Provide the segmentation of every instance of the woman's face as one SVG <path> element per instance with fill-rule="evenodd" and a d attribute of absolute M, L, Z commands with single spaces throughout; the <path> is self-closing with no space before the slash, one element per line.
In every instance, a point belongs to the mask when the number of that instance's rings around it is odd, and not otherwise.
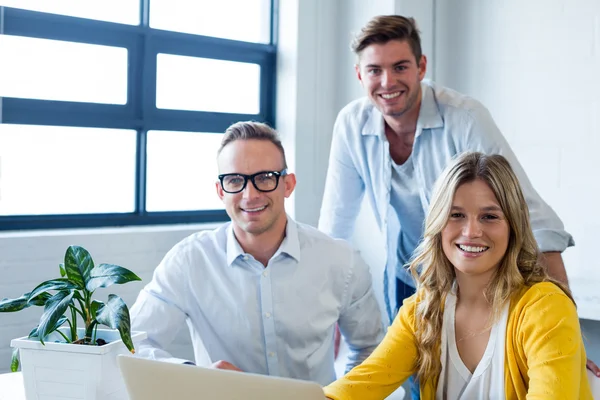
<path fill-rule="evenodd" d="M 454 267 L 457 275 L 462 274 L 471 276 L 489 274 L 497 268 L 502 260 L 507 250 L 510 232 L 509 224 L 494 194 L 487 184 L 481 180 L 476 180 L 462 185 L 456 190 L 449 219 L 441 234 L 443 251 Z"/>

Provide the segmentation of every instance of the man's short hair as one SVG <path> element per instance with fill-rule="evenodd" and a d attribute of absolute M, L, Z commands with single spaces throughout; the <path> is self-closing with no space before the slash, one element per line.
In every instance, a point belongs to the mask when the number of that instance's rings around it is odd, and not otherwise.
<path fill-rule="evenodd" d="M 361 30 L 355 37 L 351 45 L 353 52 L 359 56 L 363 50 L 372 44 L 384 44 L 392 40 L 407 41 L 415 57 L 417 64 L 420 62 L 422 54 L 420 35 L 414 19 L 396 15 L 383 15 L 372 18 Z"/>
<path fill-rule="evenodd" d="M 233 142 L 239 140 L 262 140 L 271 142 L 279 149 L 282 155 L 283 163 L 283 168 L 287 168 L 286 158 L 284 149 L 278 134 L 273 128 L 264 123 L 252 121 L 240 121 L 230 126 L 225 132 L 219 149 L 217 154 L 220 154 L 224 147 Z"/>

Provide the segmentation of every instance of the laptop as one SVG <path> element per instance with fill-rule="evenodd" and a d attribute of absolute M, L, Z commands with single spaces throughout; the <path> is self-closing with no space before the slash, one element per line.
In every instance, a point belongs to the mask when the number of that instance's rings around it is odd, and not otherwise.
<path fill-rule="evenodd" d="M 117 360 L 130 400 L 161 400 L 165 399 L 192 400 L 250 400 L 254 399 L 267 400 L 325 400 L 322 388 L 317 383 L 285 378 L 201 367 L 149 360 L 127 355 L 119 355 Z"/>

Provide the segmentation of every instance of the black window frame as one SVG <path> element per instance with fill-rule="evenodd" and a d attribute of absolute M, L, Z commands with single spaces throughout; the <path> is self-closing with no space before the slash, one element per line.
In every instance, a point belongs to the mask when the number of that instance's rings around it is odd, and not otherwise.
<path fill-rule="evenodd" d="M 271 0 L 270 44 L 255 43 L 155 29 L 149 26 L 149 0 L 140 0 L 140 24 L 134 26 L 0 6 L 0 16 L 3 20 L 3 34 L 36 38 L 121 47 L 128 49 L 127 100 L 126 105 L 118 105 L 1 97 L 1 123 L 12 124 L 128 129 L 137 131 L 136 154 L 136 178 L 135 211 L 128 213 L 0 216 L 0 231 L 13 230 L 70 228 L 219 222 L 229 220 L 224 210 L 210 210 L 155 212 L 146 212 L 146 154 L 147 132 L 153 130 L 200 132 L 224 132 L 229 125 L 240 120 L 255 120 L 275 125 L 276 63 L 276 40 L 278 0 Z M 258 114 L 244 114 L 158 109 L 156 105 L 156 80 L 157 58 L 158 53 L 252 63 L 260 65 L 260 108 Z"/>

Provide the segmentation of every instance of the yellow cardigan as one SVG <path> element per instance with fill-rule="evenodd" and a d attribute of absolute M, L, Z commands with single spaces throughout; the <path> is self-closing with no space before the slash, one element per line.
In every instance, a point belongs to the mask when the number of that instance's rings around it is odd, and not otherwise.
<path fill-rule="evenodd" d="M 505 394 L 507 399 L 568 399 L 593 400 L 586 372 L 586 357 L 576 309 L 572 301 L 554 283 L 544 282 L 525 288 L 511 301 L 506 334 L 505 355 Z M 326 396 L 335 400 L 375 400 L 384 399 L 395 390 L 410 376 L 416 372 L 417 347 L 415 340 L 415 306 L 418 298 L 414 295 L 404 301 L 398 315 L 383 340 L 370 357 L 343 377 L 324 388 Z M 421 400 L 435 399 L 437 382 L 437 378 L 427 380 L 421 387 Z"/>

